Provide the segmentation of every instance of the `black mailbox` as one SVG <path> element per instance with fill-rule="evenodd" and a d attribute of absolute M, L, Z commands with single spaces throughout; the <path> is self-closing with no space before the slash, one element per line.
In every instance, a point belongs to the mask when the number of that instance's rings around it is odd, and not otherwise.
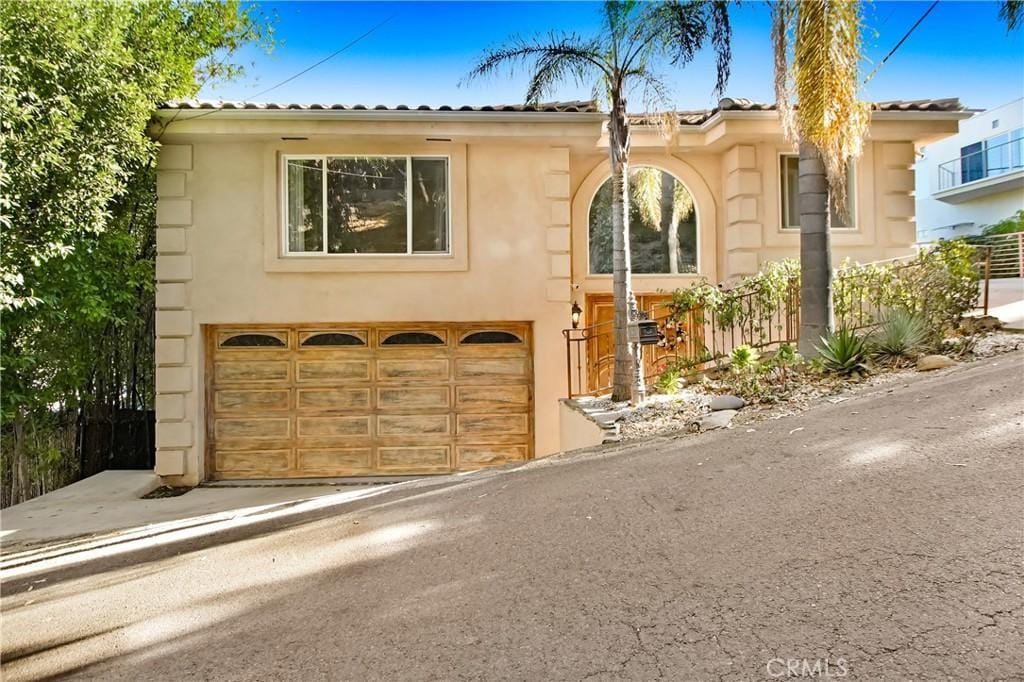
<path fill-rule="evenodd" d="M 656 345 L 660 340 L 660 334 L 658 324 L 655 320 L 638 320 L 639 342 L 640 345 Z"/>

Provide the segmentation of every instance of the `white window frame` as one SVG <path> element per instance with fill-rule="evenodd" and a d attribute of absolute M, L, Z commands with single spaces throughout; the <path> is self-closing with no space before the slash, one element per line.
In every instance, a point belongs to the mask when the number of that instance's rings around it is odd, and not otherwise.
<path fill-rule="evenodd" d="M 356 258 L 365 259 L 394 257 L 407 258 L 427 258 L 448 257 L 452 256 L 452 198 L 451 157 L 445 154 L 368 154 L 282 154 L 279 172 L 279 194 L 281 221 L 280 237 L 282 255 L 291 258 Z M 406 195 L 407 199 L 406 252 L 370 253 L 331 253 L 327 251 L 327 159 L 346 159 L 350 158 L 400 158 L 406 160 Z M 446 251 L 418 252 L 413 251 L 412 179 L 412 161 L 413 159 L 444 160 L 447 204 L 445 215 Z M 295 160 L 322 162 L 322 209 L 323 251 L 291 251 L 289 245 L 288 162 Z"/>
<path fill-rule="evenodd" d="M 782 159 L 787 158 L 799 158 L 799 154 L 788 152 L 779 152 L 777 156 L 776 169 L 779 178 L 778 189 L 778 204 L 779 226 L 780 231 L 787 233 L 799 232 L 800 228 L 799 224 L 792 226 L 787 224 L 787 220 L 785 198 L 788 192 L 786 173 L 782 171 Z M 845 227 L 830 226 L 830 232 L 858 232 L 858 219 L 859 215 L 857 198 L 858 178 L 859 163 L 853 161 L 847 190 L 848 202 L 851 208 L 850 225 Z M 799 189 L 796 194 L 799 198 Z"/>

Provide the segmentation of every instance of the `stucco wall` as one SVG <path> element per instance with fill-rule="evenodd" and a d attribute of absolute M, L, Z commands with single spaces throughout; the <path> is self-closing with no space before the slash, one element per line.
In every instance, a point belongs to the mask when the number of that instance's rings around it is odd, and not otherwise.
<path fill-rule="evenodd" d="M 352 135 L 340 135 L 324 121 L 311 124 L 309 141 L 282 141 L 282 122 L 241 126 L 238 133 L 226 121 L 205 121 L 206 133 L 171 135 L 162 152 L 158 173 L 157 348 L 157 471 L 171 482 L 194 484 L 204 478 L 204 388 L 203 325 L 237 323 L 520 321 L 533 323 L 537 457 L 559 451 L 558 399 L 565 396 L 565 349 L 561 330 L 568 325 L 570 301 L 611 291 L 611 277 L 587 274 L 587 217 L 591 199 L 608 175 L 608 161 L 599 137 L 548 129 L 527 136 L 528 129 L 514 129 L 522 138 L 494 135 L 493 126 L 448 142 L 430 143 L 421 135 L 375 133 L 363 124 L 351 124 Z M 364 259 L 280 257 L 280 153 L 422 153 L 425 149 L 451 157 L 452 257 Z M 640 275 L 633 278 L 637 294 L 675 289 L 703 278 L 716 282 L 755 272 L 765 261 L 798 255 L 799 232 L 780 230 L 778 155 L 789 148 L 778 135 L 696 149 L 670 149 L 661 142 L 635 146 L 633 164 L 659 166 L 684 182 L 694 197 L 698 223 L 699 274 L 674 276 Z M 909 253 L 913 242 L 913 143 L 890 139 L 869 143 L 857 172 L 857 223 L 855 229 L 834 233 L 836 259 L 879 260 Z"/>
<path fill-rule="evenodd" d="M 163 184 L 174 177 L 191 208 L 187 233 L 173 256 L 161 254 L 158 266 L 159 299 L 166 299 L 171 288 L 176 291 L 173 310 L 162 305 L 158 317 L 158 345 L 164 349 L 157 384 L 158 397 L 157 472 L 189 485 L 203 479 L 203 389 L 202 324 L 370 321 L 533 321 L 537 456 L 559 450 L 557 400 L 565 391 L 564 349 L 561 333 L 569 318 L 568 226 L 569 168 L 568 151 L 562 148 L 492 144 L 469 145 L 465 177 L 452 179 L 452 197 L 464 194 L 466 209 L 468 268 L 441 272 L 268 272 L 264 260 L 265 222 L 277 220 L 276 179 L 267 177 L 276 167 L 266 160 L 287 146 L 254 142 L 177 145 L 165 149 L 159 175 Z M 178 161 L 188 156 L 188 168 Z M 160 206 L 172 206 L 169 196 Z"/>
<path fill-rule="evenodd" d="M 726 152 L 722 165 L 724 197 L 726 203 L 723 252 L 725 280 L 755 273 L 764 262 L 799 257 L 799 230 L 783 229 L 779 164 L 781 155 L 794 153 L 792 147 L 780 143 L 737 144 Z M 914 185 L 913 169 L 914 147 L 911 142 L 867 142 L 856 166 L 853 193 L 855 197 L 854 225 L 850 228 L 832 230 L 833 259 L 835 264 L 847 258 L 863 262 L 892 258 L 910 254 L 915 241 L 913 193 Z"/>

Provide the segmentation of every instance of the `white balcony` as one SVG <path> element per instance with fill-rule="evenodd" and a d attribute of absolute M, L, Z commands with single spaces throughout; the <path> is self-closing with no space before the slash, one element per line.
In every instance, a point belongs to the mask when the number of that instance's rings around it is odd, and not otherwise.
<path fill-rule="evenodd" d="M 1018 138 L 995 145 L 985 144 L 983 149 L 940 164 L 938 170 L 938 190 L 932 194 L 934 198 L 952 204 L 959 204 L 992 194 L 1000 193 L 1017 188 L 1024 188 L 1024 139 Z"/>

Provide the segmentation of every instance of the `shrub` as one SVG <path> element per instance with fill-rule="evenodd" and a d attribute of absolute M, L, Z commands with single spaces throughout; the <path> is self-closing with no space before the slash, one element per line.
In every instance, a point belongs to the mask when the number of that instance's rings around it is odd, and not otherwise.
<path fill-rule="evenodd" d="M 678 364 L 672 363 L 665 366 L 659 375 L 656 381 L 656 388 L 659 393 L 670 395 L 677 393 L 679 386 L 679 380 L 682 375 L 682 367 Z"/>
<path fill-rule="evenodd" d="M 851 329 L 841 328 L 825 337 L 821 337 L 821 346 L 816 346 L 822 364 L 825 369 L 842 375 L 850 375 L 856 372 L 866 371 L 867 347 L 865 339 L 859 336 Z"/>
<path fill-rule="evenodd" d="M 995 223 L 985 226 L 981 233 L 985 236 L 988 236 L 1024 232 L 1024 210 L 1019 210 L 1013 215 Z"/>
<path fill-rule="evenodd" d="M 890 360 L 898 360 L 904 358 L 912 357 L 925 348 L 929 337 L 929 331 L 925 322 L 920 316 L 909 311 L 901 309 L 894 309 L 884 316 L 875 332 L 871 336 L 872 353 L 874 357 Z"/>
<path fill-rule="evenodd" d="M 979 272 L 975 265 L 975 249 L 962 240 L 940 242 L 929 250 L 920 252 L 913 260 L 885 265 L 844 263 L 838 270 L 835 278 L 833 299 L 836 319 L 846 326 L 865 326 L 875 322 L 879 312 L 898 308 L 914 312 L 922 318 L 930 334 L 936 340 L 957 323 L 962 316 L 973 308 L 979 297 Z"/>
<path fill-rule="evenodd" d="M 730 366 L 734 372 L 740 372 L 757 369 L 757 364 L 760 356 L 756 350 L 747 344 L 742 344 L 734 348 L 730 354 Z"/>
<path fill-rule="evenodd" d="M 796 350 L 795 347 L 788 343 L 783 343 L 778 348 L 772 358 L 771 363 L 778 375 L 784 389 L 788 386 L 789 372 L 791 367 L 801 362 L 802 358 Z"/>

